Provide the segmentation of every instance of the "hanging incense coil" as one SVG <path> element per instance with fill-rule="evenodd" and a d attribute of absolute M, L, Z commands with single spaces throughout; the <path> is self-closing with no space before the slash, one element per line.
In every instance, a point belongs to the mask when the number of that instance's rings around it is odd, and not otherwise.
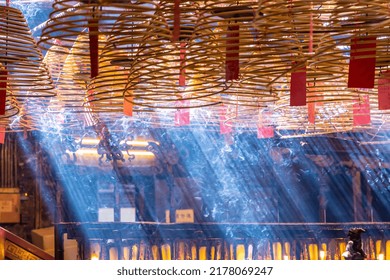
<path fill-rule="evenodd" d="M 6 130 L 11 130 L 16 131 L 21 129 L 20 125 L 18 121 L 18 116 L 20 115 L 21 111 L 20 105 L 16 98 L 9 94 L 6 99 L 5 108 L 5 114 L 1 115 L 0 116 L 0 126 L 2 126 L 6 128 Z"/>
<path fill-rule="evenodd" d="M 330 19 L 330 20 L 337 31 L 336 34 L 350 37 L 364 34 L 369 31 L 378 29 L 384 24 L 389 21 L 388 18 L 389 13 L 388 10 L 388 1 L 382 0 L 378 0 L 370 1 L 366 0 L 357 2 L 349 0 L 343 1 L 335 1 Z"/>
<path fill-rule="evenodd" d="M 54 89 L 49 72 L 45 65 L 42 61 L 43 57 L 33 38 L 22 13 L 17 9 L 6 6 L 1 6 L 0 13 L 0 87 L 2 103 L 0 110 L 0 125 L 3 126 L 8 130 L 18 131 L 23 130 L 21 118 L 25 116 L 28 112 L 24 109 L 26 103 L 33 100 L 38 100 L 47 97 L 51 97 L 55 95 Z M 33 112 L 37 108 L 32 108 Z"/>
<path fill-rule="evenodd" d="M 196 39 L 195 29 L 201 1 L 181 1 L 180 6 L 176 6 L 174 1 L 162 1 L 157 7 L 154 13 L 137 12 L 136 7 L 122 13 L 115 24 L 112 32 L 112 36 L 108 37 L 107 44 L 102 53 L 100 60 L 101 67 L 99 76 L 94 79 L 90 85 L 94 99 L 92 102 L 97 110 L 104 110 L 108 105 L 114 111 L 122 111 L 124 101 L 132 104 L 134 112 L 143 111 L 148 111 L 156 109 L 194 108 L 213 105 L 219 103 L 218 93 L 224 89 L 219 82 L 213 78 L 212 69 L 203 66 L 201 71 L 194 69 L 194 65 L 203 65 L 200 57 L 195 54 L 190 42 Z M 176 12 L 177 7 L 181 8 L 180 13 Z M 178 33 L 177 38 L 174 40 L 174 33 Z M 176 22 L 179 14 L 180 24 Z"/>
<path fill-rule="evenodd" d="M 123 92 L 128 82 L 129 74 L 129 68 L 131 68 L 137 54 L 140 43 L 146 35 L 146 30 L 153 16 L 154 12 L 146 13 L 143 7 L 135 6 L 126 11 L 122 12 L 115 23 L 103 49 L 99 59 L 99 75 L 92 80 L 88 85 L 88 90 L 91 102 L 95 112 L 123 112 L 123 105 L 124 101 Z M 133 111 L 139 111 L 136 107 Z M 153 5 L 153 10 L 156 8 Z"/>
<path fill-rule="evenodd" d="M 192 42 L 196 40 L 203 40 L 207 39 L 211 26 L 206 27 L 202 30 L 197 28 L 198 19 L 202 10 L 198 3 L 203 1 L 180 1 L 180 26 L 175 21 L 175 1 L 164 1 L 160 5 L 150 23 L 142 42 L 138 47 L 137 56 L 129 70 L 129 78 L 127 86 L 124 92 L 125 98 L 130 99 L 134 105 L 152 108 L 168 109 L 181 108 L 193 108 L 216 105 L 220 103 L 218 95 L 226 87 L 217 79 L 215 65 L 210 65 L 202 59 L 206 56 L 213 61 L 217 53 L 204 53 L 202 49 L 197 49 Z M 174 33 L 180 33 L 175 40 Z"/>
<path fill-rule="evenodd" d="M 271 39 L 273 38 L 277 39 L 294 37 L 300 40 L 299 48 L 302 49 L 305 54 L 309 55 L 314 52 L 318 41 L 317 37 L 326 32 L 331 31 L 329 27 L 329 17 L 333 7 L 330 1 L 319 0 L 315 1 L 287 1 L 278 0 L 274 1 L 259 1 L 258 8 L 254 22 L 254 24 L 259 31 L 261 33 Z"/>
<path fill-rule="evenodd" d="M 76 112 L 83 111 L 83 107 L 87 96 L 87 86 L 89 82 L 91 73 L 91 66 L 89 56 L 89 49 L 85 46 L 88 46 L 89 39 L 87 34 L 84 33 L 79 35 L 65 60 L 59 76 L 57 80 L 57 100 L 63 104 L 64 108 Z M 99 36 L 99 49 L 103 48 L 105 37 L 102 35 Z M 83 52 L 79 51 L 83 49 Z"/>
<path fill-rule="evenodd" d="M 141 8 L 144 12 L 148 12 L 152 10 L 154 6 L 154 1 L 148 0 L 137 1 L 133 4 L 118 0 L 93 1 L 75 0 L 56 0 L 53 4 L 53 11 L 50 16 L 49 20 L 42 30 L 39 44 L 43 49 L 47 50 L 54 45 L 59 45 L 66 48 L 74 48 L 74 54 L 79 50 L 81 54 L 86 54 L 83 50 L 89 46 L 80 46 L 81 50 L 73 47 L 76 39 L 79 35 L 87 30 L 93 35 L 109 35 L 113 24 L 122 12 L 133 7 L 137 7 L 139 11 Z M 61 53 L 61 48 L 56 50 Z"/>
<path fill-rule="evenodd" d="M 53 87 L 48 70 L 42 61 L 43 57 L 34 40 L 28 27 L 25 19 L 22 13 L 18 10 L 14 8 L 6 6 L 2 6 L 0 10 L 0 65 L 7 73 L 7 87 L 14 97 L 21 100 L 25 98 L 42 97 L 47 97 L 54 96 Z"/>
<path fill-rule="evenodd" d="M 65 61 L 68 56 L 69 52 L 69 49 L 61 46 L 57 46 L 55 45 L 48 49 L 46 53 L 43 61 L 47 66 L 48 68 L 54 84 L 56 86 L 63 69 Z"/>

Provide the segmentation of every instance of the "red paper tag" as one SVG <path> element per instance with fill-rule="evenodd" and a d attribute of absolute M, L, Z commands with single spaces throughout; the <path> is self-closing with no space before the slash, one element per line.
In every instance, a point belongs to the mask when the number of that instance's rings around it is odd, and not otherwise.
<path fill-rule="evenodd" d="M 351 41 L 350 59 L 349 63 L 348 84 L 348 88 L 373 88 L 375 80 L 376 49 L 376 37 L 360 37 L 358 38 L 353 38 Z"/>
<path fill-rule="evenodd" d="M 271 120 L 272 112 L 268 111 L 263 111 L 259 113 L 259 121 L 257 127 L 257 138 L 270 138 L 274 137 L 274 128 L 275 127 L 271 126 Z"/>
<path fill-rule="evenodd" d="M 185 108 L 181 109 L 178 109 L 175 113 L 175 125 L 178 126 L 186 125 L 190 124 L 190 109 Z M 190 105 L 190 101 L 188 100 L 180 100 L 182 101 L 177 101 L 178 108 L 179 107 L 185 107 Z"/>
<path fill-rule="evenodd" d="M 353 125 L 356 126 L 363 125 L 367 125 L 371 123 L 370 112 L 369 96 L 367 95 L 363 95 L 365 96 L 361 96 L 361 99 L 356 101 L 353 106 Z"/>
<path fill-rule="evenodd" d="M 226 50 L 225 73 L 225 79 L 226 81 L 233 80 L 238 80 L 239 76 L 239 25 L 229 25 L 227 31 Z"/>
<path fill-rule="evenodd" d="M 232 126 L 230 121 L 227 121 L 227 107 L 223 105 L 222 105 L 219 110 L 220 112 L 219 118 L 220 124 L 220 134 L 227 134 L 232 132 Z"/>
<path fill-rule="evenodd" d="M 6 102 L 7 86 L 7 71 L 5 70 L 0 70 L 0 115 L 4 115 L 5 113 Z"/>
<path fill-rule="evenodd" d="M 257 138 L 261 139 L 262 138 L 270 138 L 274 137 L 274 127 L 270 126 L 261 126 L 263 127 L 258 126 L 257 131 Z"/>
<path fill-rule="evenodd" d="M 172 41 L 175 42 L 179 40 L 180 36 L 180 19 L 181 15 L 180 4 L 181 1 L 179 0 L 175 0 L 174 5 L 174 11 L 173 36 Z"/>
<path fill-rule="evenodd" d="M 133 116 L 133 105 L 132 100 L 133 102 L 133 97 L 125 97 L 124 100 L 123 107 L 123 111 L 124 115 L 129 116 Z"/>
<path fill-rule="evenodd" d="M 290 106 L 302 106 L 306 105 L 306 67 L 302 67 L 295 70 L 295 71 L 291 73 L 290 86 Z"/>
<path fill-rule="evenodd" d="M 312 102 L 307 104 L 308 108 L 308 122 L 312 124 L 316 123 L 315 122 L 315 106 L 316 106 L 315 102 Z"/>
<path fill-rule="evenodd" d="M 386 110 L 390 109 L 390 75 L 389 77 L 390 71 L 388 71 L 382 74 L 387 74 L 388 78 L 384 77 L 378 79 L 378 109 L 381 110 Z"/>
<path fill-rule="evenodd" d="M 185 86 L 186 84 L 185 69 L 186 47 L 186 43 L 180 43 L 180 69 L 179 82 L 179 86 Z"/>
<path fill-rule="evenodd" d="M 0 126 L 0 144 L 4 144 L 5 142 L 5 133 L 6 129 L 5 131 L 5 126 Z"/>
<path fill-rule="evenodd" d="M 98 24 L 98 20 L 96 19 L 92 19 L 88 21 L 89 27 L 89 42 L 90 56 L 91 78 L 93 78 L 97 76 L 99 71 L 99 66 L 98 62 L 99 56 L 98 58 L 99 52 L 99 45 Z"/>

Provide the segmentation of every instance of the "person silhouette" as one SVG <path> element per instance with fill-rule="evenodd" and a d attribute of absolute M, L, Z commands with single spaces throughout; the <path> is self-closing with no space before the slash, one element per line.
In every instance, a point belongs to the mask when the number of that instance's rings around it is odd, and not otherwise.
<path fill-rule="evenodd" d="M 347 245 L 346 247 L 346 251 L 341 255 L 347 260 L 364 260 L 366 257 L 366 255 L 362 248 L 361 232 L 362 233 L 367 232 L 362 228 L 351 228 L 348 233 L 349 240 Z"/>

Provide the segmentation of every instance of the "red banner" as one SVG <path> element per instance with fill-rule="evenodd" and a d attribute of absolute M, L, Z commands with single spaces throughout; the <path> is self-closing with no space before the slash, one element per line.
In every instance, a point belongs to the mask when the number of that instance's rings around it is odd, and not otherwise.
<path fill-rule="evenodd" d="M 360 100 L 356 101 L 353 106 L 353 125 L 355 126 L 364 125 L 368 125 L 371 123 L 370 110 L 369 96 L 367 95 L 363 95 L 365 96 L 361 96 Z"/>
<path fill-rule="evenodd" d="M 385 76 L 378 79 L 378 109 L 381 110 L 386 110 L 390 109 L 390 71 L 385 71 L 387 72 L 381 73 Z"/>
<path fill-rule="evenodd" d="M 228 134 L 232 132 L 232 125 L 230 121 L 227 121 L 227 107 L 223 105 L 220 108 L 219 118 L 220 124 L 220 134 Z"/>
<path fill-rule="evenodd" d="M 190 109 L 188 108 L 184 108 L 182 109 L 178 109 L 175 113 L 175 125 L 178 126 L 189 125 L 190 123 Z M 177 101 L 178 108 L 179 107 L 183 107 L 190 106 L 190 101 L 188 100 L 180 100 L 182 101 Z"/>
<path fill-rule="evenodd" d="M 291 73 L 290 86 L 290 106 L 302 106 L 306 105 L 306 67 L 302 67 L 295 70 L 295 71 Z"/>
<path fill-rule="evenodd" d="M 4 115 L 5 113 L 6 102 L 7 88 L 7 74 L 8 74 L 6 70 L 0 70 L 0 115 Z"/>
<path fill-rule="evenodd" d="M 351 40 L 350 59 L 349 63 L 348 84 L 348 88 L 373 88 L 375 80 L 376 49 L 376 37 L 360 37 L 358 38 L 354 38 Z"/>
<path fill-rule="evenodd" d="M 238 80 L 239 76 L 239 25 L 229 25 L 227 31 L 226 50 L 225 73 L 225 79 L 226 81 L 233 80 Z"/>
<path fill-rule="evenodd" d="M 99 33 L 98 35 L 99 30 L 98 25 L 99 23 L 97 19 L 92 19 L 88 21 L 89 31 L 89 44 L 90 56 L 91 78 L 93 78 L 97 76 L 99 71 L 99 66 L 98 61 L 99 57 Z"/>

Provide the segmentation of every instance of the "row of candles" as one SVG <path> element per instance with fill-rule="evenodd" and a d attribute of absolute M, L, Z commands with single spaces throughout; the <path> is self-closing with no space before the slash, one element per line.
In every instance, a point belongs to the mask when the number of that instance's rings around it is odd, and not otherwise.
<path fill-rule="evenodd" d="M 91 240 L 89 244 L 90 259 L 95 260 L 101 259 L 108 260 L 343 260 L 342 254 L 346 249 L 347 239 L 329 239 L 318 242 L 313 239 L 306 239 L 291 241 L 284 241 L 256 240 L 257 241 L 236 240 L 230 241 L 228 240 L 219 239 L 210 241 L 186 240 L 165 241 L 158 244 L 150 244 L 143 240 L 128 240 L 116 243 L 111 240 Z M 390 260 L 390 240 L 382 239 L 368 238 L 363 239 L 363 249 L 367 255 L 367 260 Z"/>

